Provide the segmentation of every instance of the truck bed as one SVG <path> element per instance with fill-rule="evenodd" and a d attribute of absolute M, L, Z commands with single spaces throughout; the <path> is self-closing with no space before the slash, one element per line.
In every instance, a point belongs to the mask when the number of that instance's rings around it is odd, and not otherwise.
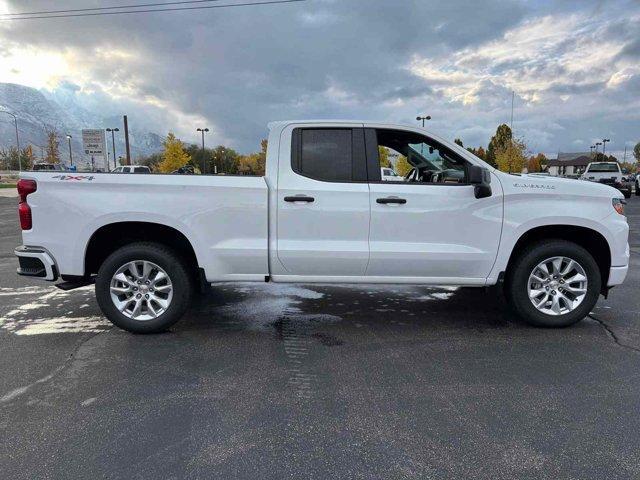
<path fill-rule="evenodd" d="M 24 172 L 20 178 L 37 180 L 37 191 L 29 196 L 29 204 L 32 210 L 33 228 L 23 232 L 24 245 L 35 246 L 45 244 L 57 263 L 58 272 L 64 275 L 85 275 L 84 259 L 86 249 L 93 234 L 102 227 L 119 222 L 137 222 L 156 223 L 173 228 L 185 236 L 192 246 L 199 264 L 203 267 L 208 281 L 241 280 L 255 280 L 268 275 L 268 191 L 264 177 L 210 175 L 147 175 L 94 173 L 43 172 Z"/>

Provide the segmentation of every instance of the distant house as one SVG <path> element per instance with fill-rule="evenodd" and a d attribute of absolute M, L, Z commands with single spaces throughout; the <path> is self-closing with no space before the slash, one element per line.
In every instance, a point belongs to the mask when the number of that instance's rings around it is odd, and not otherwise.
<path fill-rule="evenodd" d="M 577 176 L 585 172 L 587 165 L 592 161 L 591 152 L 565 153 L 559 152 L 557 159 L 552 159 L 548 161 L 548 170 L 551 176 Z"/>

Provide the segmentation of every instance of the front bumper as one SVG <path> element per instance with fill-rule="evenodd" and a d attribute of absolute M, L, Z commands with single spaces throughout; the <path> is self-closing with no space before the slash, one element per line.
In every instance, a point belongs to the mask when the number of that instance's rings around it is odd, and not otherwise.
<path fill-rule="evenodd" d="M 15 249 L 14 254 L 19 258 L 19 266 L 17 270 L 18 275 L 38 278 L 49 281 L 55 281 L 58 277 L 59 273 L 54 259 L 45 249 L 38 247 L 20 246 Z"/>

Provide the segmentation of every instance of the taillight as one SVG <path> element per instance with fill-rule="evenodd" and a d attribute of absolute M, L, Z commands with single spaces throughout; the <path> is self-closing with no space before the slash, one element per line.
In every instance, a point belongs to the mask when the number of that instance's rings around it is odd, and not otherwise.
<path fill-rule="evenodd" d="M 37 190 L 37 184 L 35 180 L 20 179 L 17 184 L 17 188 L 20 199 L 18 209 L 21 228 L 23 230 L 30 230 L 32 227 L 32 216 L 31 209 L 27 202 L 27 196 Z"/>

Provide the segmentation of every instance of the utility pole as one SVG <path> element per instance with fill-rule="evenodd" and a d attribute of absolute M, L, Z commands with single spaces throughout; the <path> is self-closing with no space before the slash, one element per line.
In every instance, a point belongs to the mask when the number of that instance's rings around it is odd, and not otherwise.
<path fill-rule="evenodd" d="M 129 141 L 129 137 L 128 122 L 127 115 L 124 115 L 123 119 L 124 121 L 125 144 L 126 150 L 126 165 L 131 165 L 130 146 Z"/>
<path fill-rule="evenodd" d="M 512 138 L 513 136 L 513 123 L 514 105 L 514 101 L 515 93 L 512 89 L 512 94 L 511 111 L 510 124 L 510 128 L 512 132 Z"/>
<path fill-rule="evenodd" d="M 112 147 L 114 164 L 114 168 L 117 168 L 116 159 L 115 139 L 114 134 L 119 131 L 119 128 L 107 128 L 106 130 L 107 132 L 111 132 L 112 136 Z"/>
<path fill-rule="evenodd" d="M 10 112 L 4 110 L 0 110 L 0 113 L 4 113 L 13 117 L 14 121 L 16 139 L 17 153 L 18 155 L 19 171 L 22 171 L 21 156 L 18 129 L 17 119 L 16 115 Z"/>
<path fill-rule="evenodd" d="M 201 129 L 203 128 L 197 128 L 197 132 L 201 132 L 202 138 L 202 163 L 203 167 L 202 174 L 206 174 L 206 162 L 205 145 L 204 138 L 205 132 L 209 132 L 208 128 Z"/>
<path fill-rule="evenodd" d="M 68 134 L 66 136 L 68 140 L 69 151 L 70 165 L 71 166 L 73 166 L 73 162 L 72 151 L 71 142 L 72 136 Z"/>

